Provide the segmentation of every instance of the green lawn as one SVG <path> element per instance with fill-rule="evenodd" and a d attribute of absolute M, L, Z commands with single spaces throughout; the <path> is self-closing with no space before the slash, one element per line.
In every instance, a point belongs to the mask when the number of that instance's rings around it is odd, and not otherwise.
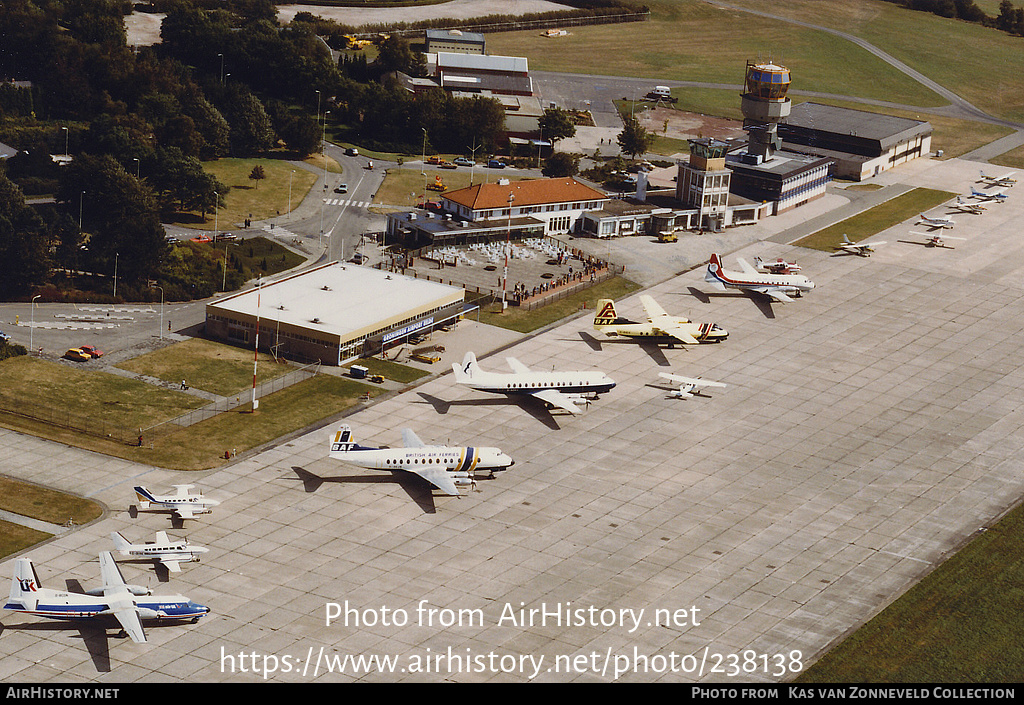
<path fill-rule="evenodd" d="M 956 193 L 924 188 L 917 188 L 845 220 L 814 233 L 794 243 L 799 246 L 830 252 L 834 251 L 845 233 L 851 241 L 857 242 L 893 226 L 955 197 Z"/>
<path fill-rule="evenodd" d="M 32 546 L 50 538 L 50 534 L 25 527 L 19 524 L 0 520 L 0 558 L 20 553 Z"/>
<path fill-rule="evenodd" d="M 29 483 L 25 483 L 9 478 L 0 477 L 0 509 L 54 524 L 63 524 L 71 519 L 77 524 L 84 524 L 102 515 L 103 509 L 93 501 Z"/>

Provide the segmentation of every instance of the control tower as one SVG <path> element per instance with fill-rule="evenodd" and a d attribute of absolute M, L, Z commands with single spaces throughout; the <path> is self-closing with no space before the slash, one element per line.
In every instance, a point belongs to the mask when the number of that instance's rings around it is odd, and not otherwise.
<path fill-rule="evenodd" d="M 758 164 L 771 160 L 774 153 L 781 148 L 781 139 L 777 133 L 778 122 L 790 115 L 791 101 L 786 95 L 791 82 L 790 71 L 786 68 L 770 63 L 756 63 L 748 61 L 746 66 L 745 81 L 745 93 L 741 94 L 741 109 L 744 116 L 744 124 L 749 136 L 747 150 L 741 157 L 742 162 L 750 164 Z"/>

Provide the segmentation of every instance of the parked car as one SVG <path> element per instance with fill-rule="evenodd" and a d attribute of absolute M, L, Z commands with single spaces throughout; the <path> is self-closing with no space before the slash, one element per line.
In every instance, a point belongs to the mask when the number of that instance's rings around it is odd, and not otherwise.
<path fill-rule="evenodd" d="M 475 163 L 471 160 L 467 158 L 463 157 L 456 157 L 452 163 L 457 166 L 463 166 L 472 167 Z"/>
<path fill-rule="evenodd" d="M 492 159 L 488 161 L 487 167 L 492 168 L 503 169 L 508 166 L 502 161 L 496 159 Z"/>
<path fill-rule="evenodd" d="M 348 190 L 347 183 L 340 183 L 334 188 L 334 192 L 341 194 L 347 193 Z"/>
<path fill-rule="evenodd" d="M 345 150 L 345 154 L 348 156 L 358 156 L 359 153 L 357 148 L 353 147 L 350 147 Z"/>
<path fill-rule="evenodd" d="M 191 242 L 204 243 L 208 243 L 212 241 L 212 238 L 204 234 L 200 234 L 195 237 L 191 238 Z"/>
<path fill-rule="evenodd" d="M 92 345 L 81 345 L 78 349 L 90 356 L 92 358 L 98 358 L 103 356 L 104 352 L 98 349 Z"/>
<path fill-rule="evenodd" d="M 0 331 L 0 342 L 5 343 L 9 343 L 11 338 L 10 335 Z"/>
<path fill-rule="evenodd" d="M 218 242 L 225 241 L 233 241 L 238 239 L 237 235 L 233 233 L 227 232 L 216 234 L 214 239 Z"/>
<path fill-rule="evenodd" d="M 67 350 L 63 357 L 70 360 L 79 361 L 86 361 L 92 358 L 90 355 L 79 348 L 72 348 Z"/>
<path fill-rule="evenodd" d="M 357 264 L 362 264 L 366 260 L 366 256 L 361 253 L 356 252 L 351 258 L 350 262 Z"/>

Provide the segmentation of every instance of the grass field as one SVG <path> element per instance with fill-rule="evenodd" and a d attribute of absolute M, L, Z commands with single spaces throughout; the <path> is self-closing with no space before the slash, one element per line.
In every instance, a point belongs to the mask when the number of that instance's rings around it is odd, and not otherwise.
<path fill-rule="evenodd" d="M 618 299 L 641 288 L 638 284 L 621 277 L 615 277 L 532 311 L 525 310 L 515 306 L 510 306 L 502 313 L 499 301 L 480 310 L 480 322 L 524 333 L 533 331 L 562 319 L 583 309 L 593 309 L 599 299 L 607 298 Z"/>
<path fill-rule="evenodd" d="M 77 524 L 84 524 L 102 515 L 102 507 L 90 500 L 36 485 L 21 482 L 8 478 L 0 477 L 0 509 L 30 517 L 54 524 L 62 524 L 71 519 Z"/>
<path fill-rule="evenodd" d="M 191 387 L 222 396 L 229 396 L 251 387 L 253 380 L 253 354 L 251 350 L 197 338 L 193 338 L 120 363 L 118 367 L 128 371 L 153 377 L 175 384 L 183 380 Z M 257 368 L 257 384 L 290 372 L 293 368 L 278 363 L 269 355 L 260 353 Z"/>
<path fill-rule="evenodd" d="M 18 524 L 0 520 L 0 558 L 18 553 L 51 537 L 50 534 L 32 529 Z"/>
<path fill-rule="evenodd" d="M 984 531 L 914 587 L 810 667 L 795 680 L 803 683 L 1018 683 L 1024 670 L 1024 647 L 1019 636 L 1024 632 L 1024 613 L 1021 609 L 1024 585 L 1024 509 L 1017 507 L 998 523 Z"/>
<path fill-rule="evenodd" d="M 923 188 L 917 188 L 831 226 L 810 235 L 794 243 L 798 246 L 830 252 L 835 251 L 845 232 L 851 241 L 857 242 L 884 230 L 955 197 L 955 193 Z"/>

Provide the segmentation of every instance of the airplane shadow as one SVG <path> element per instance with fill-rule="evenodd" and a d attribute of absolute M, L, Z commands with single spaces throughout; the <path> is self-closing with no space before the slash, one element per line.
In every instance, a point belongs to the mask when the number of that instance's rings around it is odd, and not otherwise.
<path fill-rule="evenodd" d="M 638 343 L 634 340 L 622 339 L 617 340 L 615 339 L 604 341 L 598 339 L 584 331 L 580 331 L 579 335 L 593 350 L 598 352 L 602 350 L 603 344 L 621 344 L 638 345 L 644 352 L 648 354 L 657 365 L 667 367 L 671 366 L 671 364 L 665 355 L 660 346 L 654 343 Z M 680 343 L 679 348 L 685 350 L 686 348 L 685 344 Z"/>
<path fill-rule="evenodd" d="M 551 412 L 535 399 L 524 399 L 516 397 L 498 398 L 475 400 L 463 400 L 447 401 L 423 392 L 418 392 L 419 396 L 427 403 L 431 404 L 437 413 L 441 415 L 447 414 L 452 406 L 479 406 L 515 404 L 552 430 L 560 429 Z"/>
<path fill-rule="evenodd" d="M 298 466 L 293 466 L 292 469 L 303 483 L 305 492 L 310 493 L 316 492 L 324 483 L 363 484 L 393 483 L 400 485 L 407 494 L 421 509 L 426 514 L 436 514 L 436 507 L 434 502 L 433 487 L 430 483 L 411 473 L 399 472 L 390 472 L 390 477 L 383 474 L 376 476 L 359 475 L 355 476 L 338 476 L 324 477 L 318 476 Z"/>
<path fill-rule="evenodd" d="M 773 300 L 768 296 L 747 290 L 741 290 L 739 293 L 746 296 L 751 299 L 766 318 L 774 320 L 775 316 L 771 306 Z M 723 296 L 737 296 L 736 292 L 727 291 L 711 293 L 705 292 L 691 286 L 687 288 L 693 296 L 705 303 L 709 303 L 712 296 L 716 297 Z"/>

